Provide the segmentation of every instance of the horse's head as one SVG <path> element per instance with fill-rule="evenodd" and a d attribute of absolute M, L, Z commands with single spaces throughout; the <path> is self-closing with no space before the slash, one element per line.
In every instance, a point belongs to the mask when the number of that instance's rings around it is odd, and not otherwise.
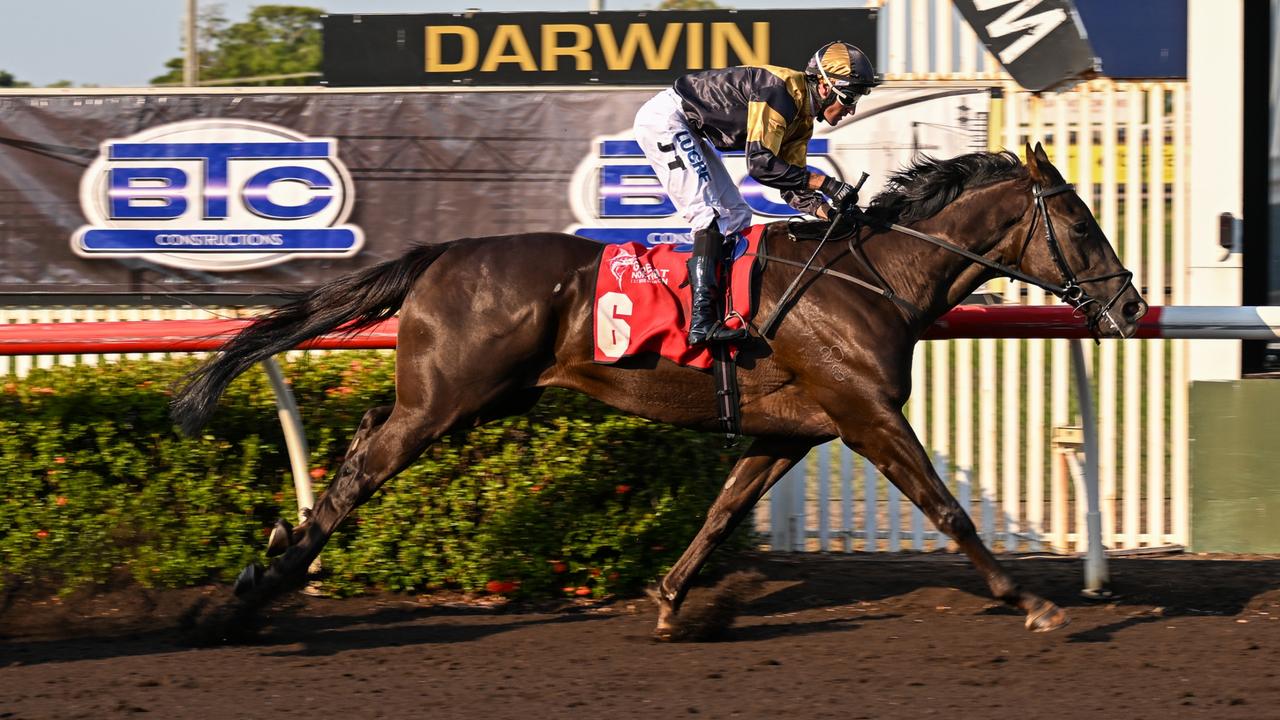
<path fill-rule="evenodd" d="M 1026 164 L 1031 182 L 1034 202 L 1025 237 L 1018 239 L 1022 244 L 1018 266 L 1023 272 L 1063 289 L 1062 299 L 1082 313 L 1096 337 L 1130 337 L 1136 332 L 1139 319 L 1147 312 L 1148 306 L 1132 283 L 1132 273 L 1123 266 L 1090 210 L 1050 161 L 1042 146 L 1038 142 L 1033 150 L 1028 142 L 1026 149 Z"/>

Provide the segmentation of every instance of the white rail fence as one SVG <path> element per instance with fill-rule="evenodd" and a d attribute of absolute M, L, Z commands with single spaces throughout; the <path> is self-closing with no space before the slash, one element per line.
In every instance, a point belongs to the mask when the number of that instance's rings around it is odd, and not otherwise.
<path fill-rule="evenodd" d="M 1002 81 L 1003 91 L 990 110 L 991 146 L 1020 152 L 1025 142 L 1044 142 L 1052 160 L 1090 206 L 1150 305 L 1176 305 L 1187 302 L 1188 103 L 1186 82 L 1125 83 L 1099 79 L 1062 93 L 1033 96 L 1010 81 L 948 0 L 872 0 L 882 10 L 879 66 L 890 82 Z M 916 350 L 908 418 L 935 459 L 935 468 L 972 515 L 986 540 L 1008 551 L 1084 550 L 1084 509 L 1070 475 L 1079 433 L 1078 409 L 1069 394 L 1069 340 L 978 340 L 924 342 Z M 1189 530 L 1187 349 L 1185 340 L 1106 341 L 1086 353 L 1100 425 L 1098 453 L 1104 544 L 1113 549 L 1187 544 Z M 931 550 L 945 541 L 869 464 L 840 447 L 821 447 L 771 492 L 771 502 L 760 505 L 756 528 L 793 550 Z M 998 281 L 986 289 L 1004 303 L 1034 305 L 1057 302 L 1039 289 Z"/>

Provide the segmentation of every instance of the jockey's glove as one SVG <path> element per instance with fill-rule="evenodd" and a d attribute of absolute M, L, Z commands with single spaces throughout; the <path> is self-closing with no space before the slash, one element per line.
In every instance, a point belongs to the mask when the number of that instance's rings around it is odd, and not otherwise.
<path fill-rule="evenodd" d="M 833 177 L 827 176 L 823 181 L 820 187 L 821 192 L 827 196 L 832 201 L 832 205 L 840 212 L 844 212 L 849 207 L 856 204 L 858 200 L 858 192 L 853 185 L 843 182 Z"/>

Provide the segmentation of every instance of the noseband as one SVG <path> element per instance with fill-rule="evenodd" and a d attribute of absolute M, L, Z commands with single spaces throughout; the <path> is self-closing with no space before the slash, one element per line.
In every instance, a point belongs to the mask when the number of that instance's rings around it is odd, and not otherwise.
<path fill-rule="evenodd" d="M 1053 259 L 1064 279 L 1063 286 L 1055 286 L 1033 280 L 1024 280 L 1043 288 L 1073 307 L 1078 313 L 1086 318 L 1087 326 L 1094 337 L 1099 337 L 1097 325 L 1104 317 L 1118 333 L 1121 329 L 1109 312 L 1126 290 L 1132 288 L 1133 273 L 1126 269 L 1111 273 L 1078 279 L 1066 260 L 1047 209 L 1046 198 L 1075 189 L 1073 184 L 1064 184 L 1041 190 L 1038 184 L 1033 184 L 1032 189 L 1034 200 L 1033 216 L 1028 230 L 1027 241 L 1024 245 L 1024 252 L 1038 221 L 1043 217 L 1046 243 Z M 1124 276 L 1125 282 L 1098 311 L 1091 319 L 1084 310 L 1091 304 L 1100 304 L 1084 289 L 1083 284 L 1108 280 Z"/>

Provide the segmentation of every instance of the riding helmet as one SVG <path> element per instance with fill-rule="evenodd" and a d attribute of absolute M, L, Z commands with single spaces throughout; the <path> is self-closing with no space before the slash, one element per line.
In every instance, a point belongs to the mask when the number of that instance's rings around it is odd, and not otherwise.
<path fill-rule="evenodd" d="M 880 84 L 871 61 L 860 49 L 853 45 L 842 41 L 835 41 L 825 45 L 812 56 L 805 70 L 806 74 L 814 78 L 823 80 L 835 91 L 828 95 L 819 111 L 823 110 L 837 100 L 848 106 L 855 105 L 859 97 L 866 94 L 873 87 Z"/>

